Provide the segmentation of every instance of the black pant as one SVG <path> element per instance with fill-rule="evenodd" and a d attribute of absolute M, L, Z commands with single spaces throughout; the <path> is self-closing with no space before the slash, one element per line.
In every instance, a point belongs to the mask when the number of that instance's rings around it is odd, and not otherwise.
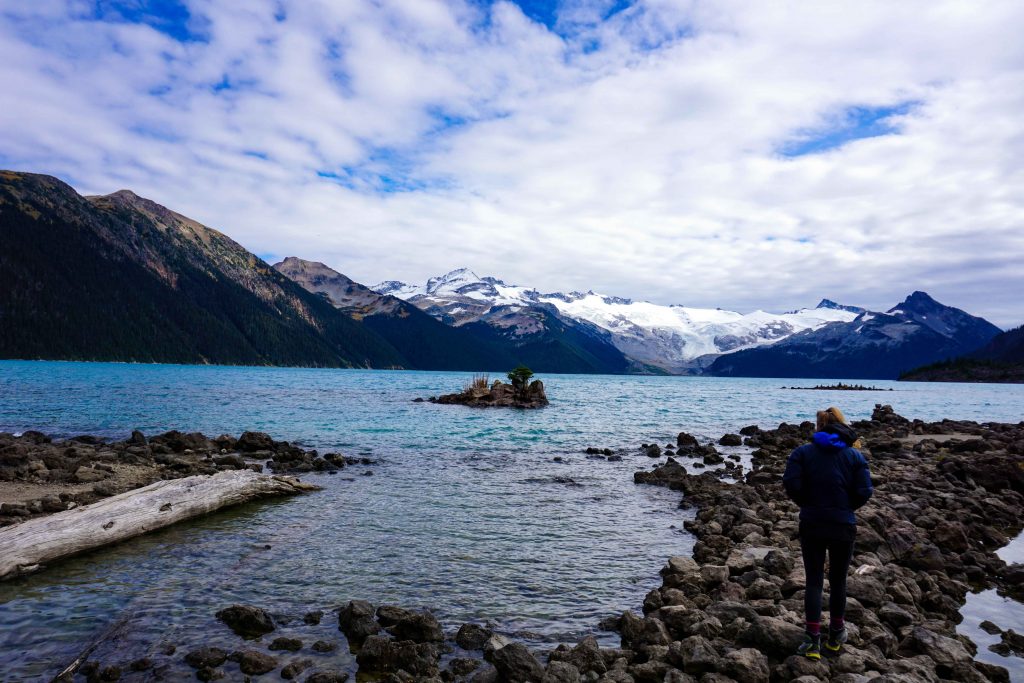
<path fill-rule="evenodd" d="M 847 575 L 853 552 L 855 532 L 856 526 L 847 524 L 825 525 L 816 525 L 801 523 L 800 536 L 802 554 L 806 576 L 805 607 L 806 621 L 820 624 L 822 611 L 822 597 L 826 555 L 827 551 L 829 562 L 830 600 L 830 616 L 833 622 L 837 619 L 845 617 Z"/>

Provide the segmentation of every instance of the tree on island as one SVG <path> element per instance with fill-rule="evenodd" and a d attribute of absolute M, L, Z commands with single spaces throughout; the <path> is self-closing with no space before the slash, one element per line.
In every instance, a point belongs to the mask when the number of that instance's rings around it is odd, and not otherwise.
<path fill-rule="evenodd" d="M 528 385 L 530 380 L 534 375 L 533 371 L 524 365 L 520 365 L 506 374 L 513 388 L 515 394 L 517 398 L 525 398 Z"/>

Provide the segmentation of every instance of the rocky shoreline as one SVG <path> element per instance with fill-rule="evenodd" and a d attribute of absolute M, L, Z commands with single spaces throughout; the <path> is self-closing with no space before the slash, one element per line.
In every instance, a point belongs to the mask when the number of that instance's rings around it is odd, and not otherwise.
<path fill-rule="evenodd" d="M 1024 566 L 1005 564 L 994 552 L 1021 531 L 1024 509 L 1024 424 L 908 421 L 885 406 L 877 406 L 871 420 L 854 423 L 863 438 L 876 485 L 875 497 L 862 511 L 849 584 L 848 626 L 851 638 L 840 654 L 813 661 L 792 654 L 801 638 L 803 576 L 797 539 L 797 508 L 782 494 L 780 478 L 789 451 L 809 438 L 814 424 L 784 425 L 768 431 L 752 425 L 720 439 L 720 445 L 754 447 L 750 470 L 684 432 L 667 450 L 669 461 L 635 474 L 636 482 L 665 486 L 684 493 L 679 507 L 697 510 L 686 526 L 697 539 L 692 557 L 672 557 L 661 571 L 662 585 L 645 596 L 642 615 L 628 612 L 601 623 L 621 633 L 621 648 L 600 647 L 594 637 L 539 653 L 474 623 L 447 630 L 428 612 L 358 601 L 283 618 L 252 605 L 223 606 L 215 616 L 242 640 L 234 651 L 205 646 L 179 653 L 171 644 L 158 657 L 110 664 L 89 661 L 80 671 L 88 681 L 161 678 L 161 672 L 187 664 L 200 681 L 277 672 L 282 679 L 318 682 L 345 681 L 353 671 L 324 666 L 323 654 L 350 647 L 360 676 L 392 683 L 469 681 L 473 683 L 656 683 L 875 682 L 1009 681 L 1007 669 L 973 660 L 975 645 L 955 632 L 967 591 L 991 586 L 1018 597 L 1024 585 Z M 1002 654 L 1019 652 L 1020 636 L 988 622 L 990 632 L 1002 632 Z M 336 640 L 314 630 L 328 612 L 338 621 Z M 660 457 L 661 446 L 645 444 L 636 455 Z"/>
<path fill-rule="evenodd" d="M 623 643 L 658 654 L 668 646 L 664 667 L 679 664 L 685 673 L 710 681 L 911 681 L 1009 681 L 1006 669 L 973 660 L 975 645 L 955 632 L 967 591 L 991 586 L 1018 596 L 1024 581 L 1024 566 L 1005 564 L 994 552 L 1021 531 L 1024 495 L 1024 425 L 944 421 L 930 424 L 897 416 L 889 406 L 877 406 L 870 420 L 853 424 L 864 440 L 876 487 L 875 497 L 858 515 L 860 522 L 849 584 L 848 624 L 851 636 L 841 655 L 816 662 L 792 655 L 802 636 L 803 575 L 797 538 L 797 508 L 781 493 L 781 474 L 790 450 L 810 438 L 814 424 L 786 425 L 766 432 L 752 426 L 741 430 L 753 452 L 753 470 L 736 483 L 723 482 L 724 471 L 691 474 L 676 460 L 635 476 L 638 482 L 665 485 L 685 493 L 681 506 L 697 508 L 697 516 L 685 525 L 697 538 L 693 558 L 673 558 L 663 573 L 663 586 L 646 597 L 643 617 L 627 615 L 622 620 Z"/>
<path fill-rule="evenodd" d="M 369 459 L 348 457 L 335 453 L 320 454 L 315 450 L 305 450 L 286 441 L 276 441 L 265 433 L 248 431 L 236 438 L 227 434 L 211 438 L 197 432 L 187 433 L 172 431 L 148 438 L 137 430 L 126 440 L 110 441 L 101 437 L 85 435 L 57 441 L 38 431 L 27 431 L 19 435 L 0 433 L 0 527 L 35 517 L 78 507 L 159 481 L 233 470 L 270 471 L 277 474 L 295 474 L 313 472 L 335 473 L 348 465 L 373 463 Z"/>

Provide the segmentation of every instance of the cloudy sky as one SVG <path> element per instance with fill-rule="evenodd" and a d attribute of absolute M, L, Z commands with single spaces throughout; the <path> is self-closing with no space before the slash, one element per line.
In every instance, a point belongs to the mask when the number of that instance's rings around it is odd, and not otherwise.
<path fill-rule="evenodd" d="M 1008 327 L 1024 320 L 1024 2 L 743 2 L 684 0 L 497 1 L 477 0 L 0 0 L 0 166 L 57 175 L 89 195 L 129 188 L 226 233 L 270 261 L 290 254 L 321 261 L 369 285 L 388 278 L 416 282 L 459 266 L 544 290 L 583 290 L 693 306 L 779 310 L 815 304 L 820 297 L 885 309 L 916 288 Z"/>

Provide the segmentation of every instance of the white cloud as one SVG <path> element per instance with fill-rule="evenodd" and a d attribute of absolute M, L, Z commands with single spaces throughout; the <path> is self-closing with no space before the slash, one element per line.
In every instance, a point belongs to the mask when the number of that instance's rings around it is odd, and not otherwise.
<path fill-rule="evenodd" d="M 91 15 L 91 4 L 0 0 L 0 79 L 7 95 L 0 111 L 0 162 L 10 167 L 59 175 L 87 193 L 129 188 L 222 230 L 258 254 L 319 259 L 361 281 L 418 280 L 459 265 L 545 290 L 593 289 L 632 298 L 739 309 L 789 309 L 825 297 L 884 308 L 916 288 L 1006 326 L 1023 322 L 1019 298 L 1024 280 L 1024 47 L 1019 39 L 1024 7 L 1014 2 L 749 3 L 644 0 L 608 16 L 611 2 L 566 2 L 555 31 L 525 16 L 516 5 L 407 0 L 390 2 L 189 2 L 194 40 L 182 41 L 150 26 Z M 823 152 L 795 157 L 779 154 L 789 140 L 838 125 L 851 107 L 891 107 L 914 103 L 890 121 L 899 133 L 855 140 Z"/>

